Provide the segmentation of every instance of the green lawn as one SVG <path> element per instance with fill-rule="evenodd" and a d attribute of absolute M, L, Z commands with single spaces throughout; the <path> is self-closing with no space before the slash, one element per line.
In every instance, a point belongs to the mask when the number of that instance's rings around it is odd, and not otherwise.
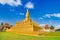
<path fill-rule="evenodd" d="M 0 40 L 60 40 L 60 39 L 59 35 L 60 37 L 60 32 L 55 32 L 44 34 L 44 36 L 31 36 L 18 34 L 7 32 L 0 32 Z M 48 38 L 48 36 L 49 36 L 49 37 Z M 54 36 L 55 36 L 55 37 L 54 38 Z M 56 38 L 56 36 L 57 36 L 57 37 Z"/>
<path fill-rule="evenodd" d="M 60 32 L 52 32 L 44 34 L 46 36 L 55 36 L 60 37 Z"/>

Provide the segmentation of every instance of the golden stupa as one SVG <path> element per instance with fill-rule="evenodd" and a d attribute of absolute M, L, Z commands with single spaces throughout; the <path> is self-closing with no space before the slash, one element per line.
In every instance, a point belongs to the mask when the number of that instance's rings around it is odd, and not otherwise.
<path fill-rule="evenodd" d="M 12 32 L 22 34 L 33 34 L 31 35 L 39 34 L 39 32 L 42 28 L 39 26 L 40 25 L 30 19 L 30 15 L 28 9 L 26 13 L 26 18 L 24 20 L 20 22 L 16 22 L 15 26 L 11 27 L 12 28 L 7 30 L 8 32 Z"/>

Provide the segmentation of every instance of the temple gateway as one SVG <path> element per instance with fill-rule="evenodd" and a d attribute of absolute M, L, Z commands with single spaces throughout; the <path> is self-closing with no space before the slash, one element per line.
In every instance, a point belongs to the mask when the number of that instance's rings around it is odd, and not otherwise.
<path fill-rule="evenodd" d="M 35 22 L 32 20 L 31 21 L 30 15 L 28 9 L 26 13 L 26 17 L 23 21 L 19 22 L 15 22 L 17 23 L 12 27 L 10 27 L 12 28 L 7 30 L 8 32 L 12 32 L 22 34 L 29 34 L 36 35 L 40 34 L 40 30 L 42 30 L 42 29 L 39 24 Z"/>

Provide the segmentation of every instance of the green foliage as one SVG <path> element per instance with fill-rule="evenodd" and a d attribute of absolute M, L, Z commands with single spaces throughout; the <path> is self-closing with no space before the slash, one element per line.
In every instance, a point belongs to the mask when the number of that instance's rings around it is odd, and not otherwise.
<path fill-rule="evenodd" d="M 3 26 L 4 25 L 2 21 L 1 25 Z"/>
<path fill-rule="evenodd" d="M 50 29 L 54 29 L 54 26 L 51 26 Z"/>
<path fill-rule="evenodd" d="M 2 23 L 1 21 L 0 27 L 0 31 L 3 31 L 4 27 L 3 21 Z"/>

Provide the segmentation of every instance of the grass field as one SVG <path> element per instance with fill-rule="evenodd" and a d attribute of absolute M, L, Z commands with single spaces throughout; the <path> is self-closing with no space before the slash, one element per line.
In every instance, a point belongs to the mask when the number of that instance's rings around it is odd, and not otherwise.
<path fill-rule="evenodd" d="M 0 32 L 0 40 L 60 40 L 60 32 L 54 32 L 45 34 L 42 36 L 30 36 L 26 35 L 18 34 L 7 32 Z"/>

